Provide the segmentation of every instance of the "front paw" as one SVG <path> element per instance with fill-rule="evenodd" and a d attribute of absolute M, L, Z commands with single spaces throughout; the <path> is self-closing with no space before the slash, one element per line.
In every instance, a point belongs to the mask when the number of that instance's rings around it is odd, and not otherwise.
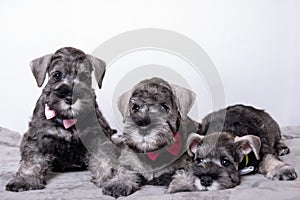
<path fill-rule="evenodd" d="M 139 188 L 140 187 L 135 184 L 134 185 L 128 184 L 126 184 L 119 181 L 112 181 L 105 183 L 103 187 L 102 188 L 102 193 L 105 195 L 113 196 L 113 197 L 117 198 L 121 196 L 127 196 L 138 190 Z"/>
<path fill-rule="evenodd" d="M 177 170 L 174 176 L 172 177 L 173 179 L 169 185 L 167 189 L 166 193 L 170 193 L 185 192 L 189 192 L 194 191 L 196 190 L 194 185 L 195 179 L 194 175 L 190 171 L 182 170 Z"/>
<path fill-rule="evenodd" d="M 192 187 L 180 187 L 180 188 L 176 186 L 169 186 L 166 191 L 165 193 L 168 194 L 183 192 L 191 192 L 195 190 L 190 188 Z"/>
<path fill-rule="evenodd" d="M 287 164 L 283 164 L 285 165 L 279 166 L 277 167 L 272 170 L 266 174 L 266 177 L 273 180 L 282 180 L 284 181 L 293 180 L 297 178 L 297 174 L 294 168 L 291 166 Z"/>
<path fill-rule="evenodd" d="M 6 186 L 6 190 L 9 191 L 18 192 L 30 190 L 36 190 L 45 188 L 45 182 L 42 181 L 35 178 L 27 177 L 29 178 L 15 177 L 14 179 L 9 182 Z"/>

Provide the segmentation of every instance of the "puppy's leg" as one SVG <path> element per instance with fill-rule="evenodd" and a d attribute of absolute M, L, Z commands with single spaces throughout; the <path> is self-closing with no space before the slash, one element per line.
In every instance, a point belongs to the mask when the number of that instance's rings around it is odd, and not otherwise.
<path fill-rule="evenodd" d="M 23 158 L 20 163 L 20 167 L 18 171 L 14 177 L 12 179 L 6 186 L 6 190 L 11 191 L 19 192 L 20 191 L 30 190 L 43 189 L 45 186 L 45 180 L 46 172 L 48 167 L 48 163 L 46 160 L 45 156 L 42 155 L 35 152 L 30 153 L 32 154 L 26 154 L 31 157 L 29 157 Z"/>
<path fill-rule="evenodd" d="M 288 147 L 286 145 L 282 140 L 280 140 L 275 144 L 274 148 L 275 147 L 277 155 L 280 156 L 288 154 L 290 151 Z"/>
<path fill-rule="evenodd" d="M 102 187 L 105 182 L 113 176 L 113 166 L 112 162 L 110 158 L 104 158 L 100 160 L 97 159 L 93 157 L 90 160 L 89 164 L 89 168 L 92 174 L 92 182 L 99 187 Z"/>
<path fill-rule="evenodd" d="M 102 191 L 103 194 L 112 196 L 116 198 L 122 196 L 127 196 L 140 189 L 142 182 L 141 178 L 138 174 L 123 168 L 119 168 L 114 176 L 109 180 L 103 184 Z"/>
<path fill-rule="evenodd" d="M 191 172 L 183 170 L 178 170 L 174 176 L 172 181 L 168 187 L 166 193 L 186 192 L 191 191 L 196 191 L 195 184 L 194 186 L 195 178 L 195 177 Z"/>
<path fill-rule="evenodd" d="M 288 164 L 285 163 L 280 160 L 275 156 L 271 154 L 266 154 L 263 158 L 261 164 L 260 162 L 259 172 L 263 174 L 268 178 L 274 180 L 293 180 L 297 178 L 297 174 L 294 168 Z"/>

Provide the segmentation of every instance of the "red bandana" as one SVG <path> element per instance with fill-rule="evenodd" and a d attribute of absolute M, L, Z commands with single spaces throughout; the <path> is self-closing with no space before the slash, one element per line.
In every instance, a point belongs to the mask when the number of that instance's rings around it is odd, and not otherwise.
<path fill-rule="evenodd" d="M 181 138 L 180 134 L 177 131 L 174 136 L 175 140 L 174 144 L 173 144 L 168 148 L 165 150 L 174 156 L 178 156 L 180 152 L 182 147 Z M 149 158 L 153 161 L 155 161 L 158 157 L 160 153 L 158 152 L 151 152 L 147 154 Z"/>

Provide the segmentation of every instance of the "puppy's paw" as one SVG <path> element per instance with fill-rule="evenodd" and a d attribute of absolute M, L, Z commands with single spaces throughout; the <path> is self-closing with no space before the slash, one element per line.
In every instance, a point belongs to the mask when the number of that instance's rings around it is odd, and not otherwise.
<path fill-rule="evenodd" d="M 45 188 L 45 184 L 44 182 L 39 180 L 35 178 L 29 178 L 15 177 L 14 179 L 9 182 L 6 186 L 6 190 L 9 191 L 18 192 L 30 190 L 37 190 Z"/>
<path fill-rule="evenodd" d="M 190 192 L 195 191 L 194 187 L 190 188 L 192 187 L 177 187 L 173 185 L 171 186 L 169 186 L 166 191 L 165 193 L 168 194 L 176 193 L 181 192 Z"/>
<path fill-rule="evenodd" d="M 290 153 L 290 149 L 281 141 L 275 145 L 276 152 L 278 156 L 282 156 Z"/>
<path fill-rule="evenodd" d="M 171 193 L 184 192 L 188 192 L 195 191 L 195 189 L 194 182 L 195 178 L 192 173 L 184 171 L 185 170 L 178 170 L 172 178 L 173 178 L 172 182 L 169 185 L 167 189 L 166 193 Z"/>
<path fill-rule="evenodd" d="M 136 185 L 132 185 L 123 183 L 119 181 L 111 181 L 106 183 L 105 183 L 102 188 L 102 193 L 105 195 L 113 196 L 113 197 L 117 198 L 121 196 L 127 196 L 131 194 L 140 188 Z"/>
<path fill-rule="evenodd" d="M 294 168 L 291 166 L 287 164 L 284 164 L 284 165 L 276 167 L 272 170 L 266 174 L 266 177 L 273 180 L 277 180 L 284 181 L 293 180 L 297 178 L 297 174 Z"/>

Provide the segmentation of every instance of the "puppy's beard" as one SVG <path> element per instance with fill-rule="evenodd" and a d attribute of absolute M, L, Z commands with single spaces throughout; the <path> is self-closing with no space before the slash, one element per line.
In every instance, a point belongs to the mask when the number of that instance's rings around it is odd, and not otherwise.
<path fill-rule="evenodd" d="M 194 182 L 195 187 L 200 191 L 207 191 L 220 190 L 221 188 L 218 182 L 214 181 L 213 181 L 212 185 L 207 187 L 202 185 L 200 179 L 198 178 L 196 178 Z"/>
<path fill-rule="evenodd" d="M 238 175 L 237 171 L 232 171 L 234 172 L 227 171 L 224 167 L 223 169 L 219 168 L 219 170 L 214 172 L 212 171 L 214 170 L 213 167 L 205 167 L 207 168 L 202 168 L 195 174 L 197 178 L 195 180 L 194 184 L 197 189 L 201 191 L 214 190 L 221 190 L 225 189 L 232 188 L 238 185 L 240 180 Z M 201 177 L 207 175 L 208 175 L 212 176 L 213 180 L 212 185 L 208 186 L 203 186 L 201 183 Z M 201 173 L 202 170 L 206 172 L 205 173 Z"/>
<path fill-rule="evenodd" d="M 67 104 L 64 100 L 61 100 L 57 102 L 53 105 L 53 108 L 57 115 L 58 116 L 62 118 L 67 119 L 78 118 L 81 114 L 82 116 L 92 111 L 91 109 L 94 109 L 94 103 L 95 102 L 84 99 L 77 99 L 75 103 L 71 105 Z"/>
<path fill-rule="evenodd" d="M 217 180 L 218 184 L 219 184 L 219 188 L 218 188 L 219 190 L 232 188 L 238 185 L 240 182 L 239 176 L 237 171 L 231 173 L 226 171 L 224 171 L 224 172 L 220 174 Z"/>
<path fill-rule="evenodd" d="M 79 114 L 81 109 L 81 101 L 78 99 L 75 103 L 71 105 L 64 102 L 64 100 L 59 101 L 54 107 L 57 115 L 63 118 L 74 118 L 78 117 Z"/>
<path fill-rule="evenodd" d="M 126 145 L 131 149 L 138 153 L 144 153 L 156 151 L 173 142 L 174 140 L 173 134 L 168 124 L 169 123 L 164 122 L 149 125 L 149 127 L 139 127 L 134 124 L 135 123 L 128 119 L 125 127 L 124 130 L 124 140 Z"/>

